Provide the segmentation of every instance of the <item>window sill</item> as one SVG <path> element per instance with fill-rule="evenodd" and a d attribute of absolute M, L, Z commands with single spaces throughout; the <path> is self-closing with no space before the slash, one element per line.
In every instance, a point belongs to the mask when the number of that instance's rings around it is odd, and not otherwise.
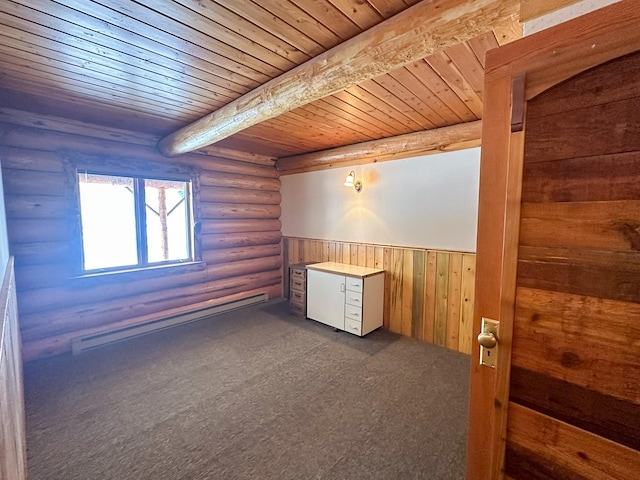
<path fill-rule="evenodd" d="M 190 261 L 192 262 L 176 263 L 134 268 L 122 270 L 115 270 L 100 272 L 95 272 L 87 273 L 71 277 L 70 281 L 78 281 L 97 282 L 99 283 L 112 281 L 116 282 L 136 280 L 191 272 L 203 271 L 207 264 L 203 261 Z"/>

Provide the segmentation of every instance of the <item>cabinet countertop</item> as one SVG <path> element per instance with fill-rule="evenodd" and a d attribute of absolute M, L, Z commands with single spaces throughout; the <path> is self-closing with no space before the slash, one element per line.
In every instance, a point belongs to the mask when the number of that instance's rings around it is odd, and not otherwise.
<path fill-rule="evenodd" d="M 383 273 L 385 271 L 381 269 L 345 264 L 334 262 L 321 262 L 305 266 L 308 269 L 316 270 L 340 274 L 353 277 L 362 278 Z"/>

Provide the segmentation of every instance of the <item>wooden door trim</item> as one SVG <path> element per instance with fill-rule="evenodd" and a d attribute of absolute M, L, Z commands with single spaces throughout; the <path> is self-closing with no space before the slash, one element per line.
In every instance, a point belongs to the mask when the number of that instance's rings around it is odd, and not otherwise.
<path fill-rule="evenodd" d="M 525 76 L 524 99 L 529 100 L 559 83 L 584 71 L 618 57 L 640 50 L 640 11 L 637 0 L 624 0 L 618 3 L 518 41 L 488 52 L 486 63 L 478 226 L 475 309 L 472 343 L 468 446 L 467 451 L 467 480 L 503 479 L 504 453 L 505 449 L 512 337 L 515 302 L 521 188 L 524 147 L 524 132 L 511 132 L 511 107 L 514 78 Z M 500 321 L 498 369 L 494 370 L 478 366 L 479 346 L 476 340 L 483 315 Z"/>

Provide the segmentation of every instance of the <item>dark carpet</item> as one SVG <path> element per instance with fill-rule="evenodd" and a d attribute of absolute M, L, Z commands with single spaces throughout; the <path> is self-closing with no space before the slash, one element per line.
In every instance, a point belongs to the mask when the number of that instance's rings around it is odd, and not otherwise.
<path fill-rule="evenodd" d="M 361 338 L 286 313 L 286 303 L 278 301 L 251 307 L 104 347 L 75 357 L 62 356 L 25 364 L 28 460 L 30 480 L 177 479 L 458 479 L 464 478 L 469 366 L 469 356 L 379 330 Z"/>

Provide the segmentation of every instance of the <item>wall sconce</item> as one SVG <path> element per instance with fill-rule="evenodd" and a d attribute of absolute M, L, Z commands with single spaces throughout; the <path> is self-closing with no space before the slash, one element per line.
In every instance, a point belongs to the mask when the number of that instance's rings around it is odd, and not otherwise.
<path fill-rule="evenodd" d="M 355 175 L 354 171 L 351 171 L 347 176 L 344 183 L 344 186 L 350 187 L 354 187 L 357 193 L 361 192 L 363 186 L 361 180 L 355 181 Z"/>

